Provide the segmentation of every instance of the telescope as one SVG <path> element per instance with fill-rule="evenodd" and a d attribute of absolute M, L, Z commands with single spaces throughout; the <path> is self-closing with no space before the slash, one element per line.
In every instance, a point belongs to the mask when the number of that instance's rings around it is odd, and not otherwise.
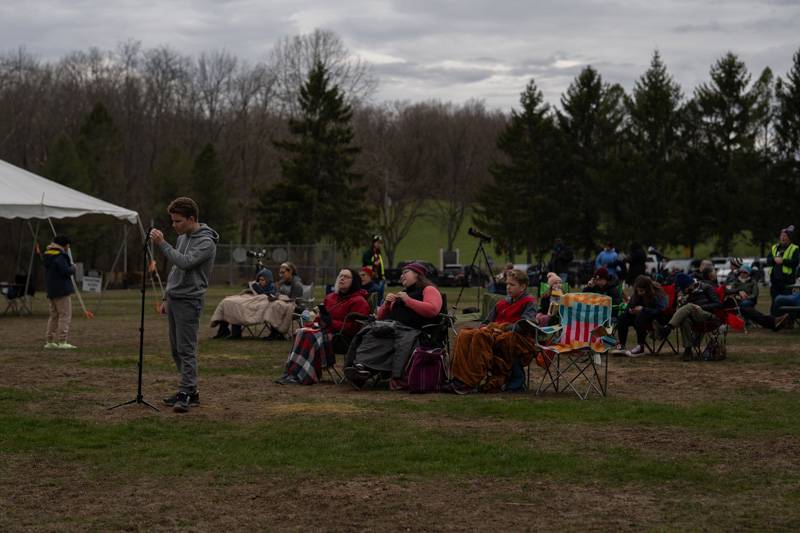
<path fill-rule="evenodd" d="M 487 234 L 482 232 L 475 228 L 471 227 L 468 230 L 468 234 L 471 236 L 479 239 L 486 242 L 492 242 L 492 237 Z"/>

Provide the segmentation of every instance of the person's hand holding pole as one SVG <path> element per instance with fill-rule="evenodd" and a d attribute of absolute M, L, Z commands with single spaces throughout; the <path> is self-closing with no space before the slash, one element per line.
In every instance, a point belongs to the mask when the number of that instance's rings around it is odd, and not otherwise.
<path fill-rule="evenodd" d="M 159 230 L 154 228 L 150 232 L 150 238 L 155 245 L 159 245 L 164 242 L 164 234 Z"/>

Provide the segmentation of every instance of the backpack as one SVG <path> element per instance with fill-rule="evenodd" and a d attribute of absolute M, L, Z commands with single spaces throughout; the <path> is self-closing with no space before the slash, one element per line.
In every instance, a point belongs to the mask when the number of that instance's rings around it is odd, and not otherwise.
<path fill-rule="evenodd" d="M 410 365 L 407 376 L 407 386 L 410 393 L 422 393 L 439 392 L 442 385 L 446 379 L 443 351 L 441 348 L 429 348 L 417 347 L 414 351 L 411 357 Z"/>
<path fill-rule="evenodd" d="M 716 337 L 709 340 L 709 341 L 701 356 L 701 361 L 718 361 L 726 359 L 727 353 L 727 349 L 725 343 L 720 342 Z"/>

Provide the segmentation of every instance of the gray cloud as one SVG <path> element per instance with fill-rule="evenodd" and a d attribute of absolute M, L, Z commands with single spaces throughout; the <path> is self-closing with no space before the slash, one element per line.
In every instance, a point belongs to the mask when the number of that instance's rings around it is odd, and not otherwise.
<path fill-rule="evenodd" d="M 755 75 L 769 64 L 777 75 L 784 75 L 799 44 L 800 6 L 796 0 L 721 0 L 706 2 L 691 0 L 537 0 L 439 0 L 339 0 L 335 4 L 321 0 L 171 0 L 4 0 L 0 6 L 0 51 L 22 46 L 46 59 L 56 59 L 71 51 L 96 46 L 107 50 L 128 39 L 140 40 L 146 48 L 166 44 L 188 55 L 208 50 L 224 49 L 250 62 L 263 60 L 278 38 L 322 27 L 339 33 L 350 49 L 373 61 L 381 82 L 377 99 L 439 99 L 461 101 L 473 98 L 485 99 L 489 105 L 504 108 L 515 105 L 527 81 L 533 76 L 549 102 L 557 105 L 560 95 L 584 66 L 592 63 L 608 82 L 620 83 L 628 90 L 648 66 L 653 50 L 657 48 L 686 95 L 707 78 L 710 65 L 729 49 L 740 55 Z"/>

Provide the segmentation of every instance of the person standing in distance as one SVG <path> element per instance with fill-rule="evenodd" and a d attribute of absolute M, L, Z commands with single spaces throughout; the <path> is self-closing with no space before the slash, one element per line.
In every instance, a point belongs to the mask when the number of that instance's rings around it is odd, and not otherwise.
<path fill-rule="evenodd" d="M 172 356 L 180 375 L 180 384 L 177 394 L 164 399 L 164 403 L 172 406 L 175 412 L 186 413 L 192 405 L 200 404 L 197 383 L 197 350 L 199 325 L 209 278 L 216 254 L 216 246 L 219 236 L 212 228 L 198 221 L 199 209 L 195 201 L 187 197 L 179 197 L 171 202 L 167 210 L 171 218 L 173 228 L 178 236 L 175 248 L 166 241 L 163 233 L 157 229 L 151 230 L 150 237 L 172 265 L 167 281 L 165 302 L 169 323 L 169 334 Z"/>
<path fill-rule="evenodd" d="M 381 251 L 383 240 L 380 235 L 373 235 L 371 246 L 362 254 L 362 267 L 370 267 L 372 270 L 373 278 L 376 285 L 379 301 L 379 305 L 383 303 L 385 287 L 385 271 L 383 258 Z"/>

